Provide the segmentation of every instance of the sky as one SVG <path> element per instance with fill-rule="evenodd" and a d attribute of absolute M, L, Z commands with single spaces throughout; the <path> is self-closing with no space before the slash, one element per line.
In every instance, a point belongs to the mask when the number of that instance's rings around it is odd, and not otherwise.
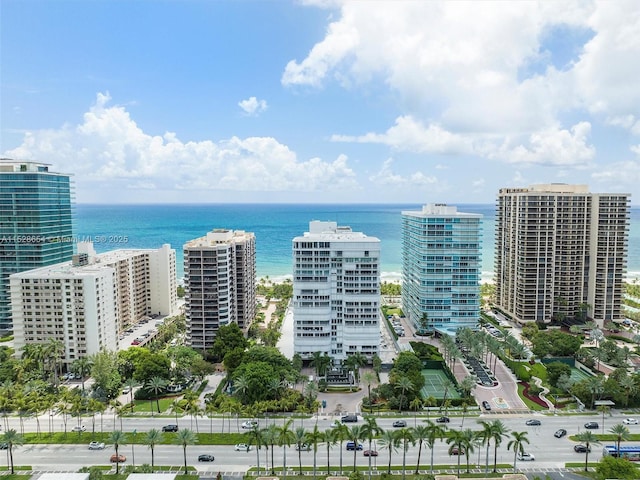
<path fill-rule="evenodd" d="M 500 188 L 546 183 L 588 184 L 592 192 L 630 193 L 632 205 L 640 202 L 640 1 L 624 1 L 372 1 L 306 0 L 302 1 L 4 0 L 0 1 L 0 156 L 49 163 L 52 170 L 74 174 L 77 203 L 467 203 L 493 203 Z"/>

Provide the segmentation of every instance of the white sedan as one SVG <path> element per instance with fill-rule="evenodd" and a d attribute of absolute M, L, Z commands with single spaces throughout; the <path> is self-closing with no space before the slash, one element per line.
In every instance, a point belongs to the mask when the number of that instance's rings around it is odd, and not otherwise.
<path fill-rule="evenodd" d="M 89 450 L 102 450 L 105 448 L 105 444 L 101 442 L 93 441 L 89 444 Z"/>
<path fill-rule="evenodd" d="M 534 455 L 527 453 L 520 453 L 517 455 L 517 459 L 520 461 L 534 461 L 535 459 Z"/>
<path fill-rule="evenodd" d="M 638 420 L 634 418 L 626 418 L 623 420 L 623 424 L 628 425 L 636 425 L 638 424 Z"/>
<path fill-rule="evenodd" d="M 250 449 L 250 445 L 244 443 L 240 443 L 235 445 L 235 451 L 244 451 L 248 452 Z"/>

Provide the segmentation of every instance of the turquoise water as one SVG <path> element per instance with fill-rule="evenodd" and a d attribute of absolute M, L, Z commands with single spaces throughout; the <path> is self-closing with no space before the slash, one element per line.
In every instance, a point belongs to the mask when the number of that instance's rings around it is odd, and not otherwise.
<path fill-rule="evenodd" d="M 254 232 L 256 236 L 257 276 L 283 277 L 292 273 L 291 240 L 306 231 L 311 220 L 335 221 L 381 240 L 381 260 L 383 276 L 389 279 L 401 278 L 401 210 L 420 210 L 421 204 L 305 204 L 301 205 L 283 204 L 195 204 L 189 205 L 76 205 L 75 236 L 78 240 L 93 239 L 96 251 L 102 252 L 119 248 L 157 248 L 167 242 L 177 251 L 177 266 L 179 278 L 183 275 L 182 246 L 189 240 L 202 236 L 214 228 L 238 229 Z M 458 211 L 483 214 L 482 262 L 483 278 L 488 279 L 492 277 L 494 249 L 494 204 L 458 204 Z M 629 272 L 640 272 L 640 208 L 632 208 L 628 268 Z"/>

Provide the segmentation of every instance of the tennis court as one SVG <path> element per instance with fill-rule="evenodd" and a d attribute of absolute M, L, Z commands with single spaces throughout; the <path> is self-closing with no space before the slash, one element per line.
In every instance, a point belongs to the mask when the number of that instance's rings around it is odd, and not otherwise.
<path fill-rule="evenodd" d="M 426 369 L 422 370 L 422 374 L 425 379 L 425 384 L 421 390 L 421 394 L 423 398 L 433 397 L 437 399 L 443 399 L 445 390 L 444 385 L 445 380 L 451 382 L 442 369 Z M 447 398 L 454 399 L 460 398 L 458 391 L 454 388 L 449 388 L 447 391 Z"/>
<path fill-rule="evenodd" d="M 571 368 L 571 370 L 570 379 L 574 382 L 578 382 L 591 377 L 592 376 L 583 371 L 579 369 L 575 368 Z"/>

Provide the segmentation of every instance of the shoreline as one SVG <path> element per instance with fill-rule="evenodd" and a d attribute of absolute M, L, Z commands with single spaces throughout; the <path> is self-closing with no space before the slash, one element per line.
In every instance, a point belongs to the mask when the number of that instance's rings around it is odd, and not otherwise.
<path fill-rule="evenodd" d="M 271 284 L 284 283 L 286 280 L 293 281 L 293 274 L 285 274 L 283 275 L 263 275 L 257 277 L 259 283 L 273 283 Z M 399 272 L 381 272 L 381 282 L 393 283 L 398 284 L 402 284 L 402 274 Z M 627 272 L 624 282 L 630 284 L 634 284 L 640 282 L 640 272 Z M 480 282 L 481 285 L 486 284 L 494 284 L 494 272 L 482 272 Z"/>

